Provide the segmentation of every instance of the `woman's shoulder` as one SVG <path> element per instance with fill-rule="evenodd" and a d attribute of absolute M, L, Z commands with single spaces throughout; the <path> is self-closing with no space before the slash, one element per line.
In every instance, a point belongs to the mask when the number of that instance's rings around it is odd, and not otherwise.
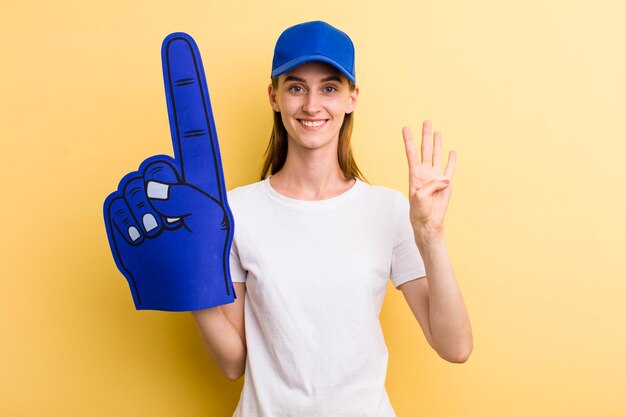
<path fill-rule="evenodd" d="M 258 182 L 236 187 L 232 189 L 227 192 L 227 196 L 229 204 L 237 204 L 240 202 L 248 201 L 252 199 L 258 198 L 262 192 L 263 186 L 263 181 L 258 181 Z"/>
<path fill-rule="evenodd" d="M 384 186 L 379 185 L 375 185 L 362 181 L 364 191 L 372 198 L 389 200 L 396 202 L 406 199 L 405 195 L 401 192 L 395 189 Z"/>
<path fill-rule="evenodd" d="M 404 194 L 396 189 L 391 188 L 384 186 L 371 184 L 363 182 L 362 191 L 363 199 L 360 200 L 360 204 L 364 204 L 371 208 L 375 212 L 383 215 L 383 213 L 394 216 L 398 213 L 404 213 L 408 207 L 408 200 Z"/>
<path fill-rule="evenodd" d="M 249 194 L 255 192 L 255 190 L 260 189 L 263 185 L 263 181 L 259 181 L 252 183 L 235 187 L 227 191 L 229 198 L 232 194 L 232 196 L 237 196 Z"/>

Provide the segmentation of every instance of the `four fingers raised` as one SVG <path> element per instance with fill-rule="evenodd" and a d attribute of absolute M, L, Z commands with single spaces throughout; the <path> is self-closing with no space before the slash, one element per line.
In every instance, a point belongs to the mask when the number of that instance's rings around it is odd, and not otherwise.
<path fill-rule="evenodd" d="M 431 121 L 424 121 L 422 132 L 421 155 L 421 164 L 434 167 L 437 172 L 441 172 L 442 162 L 442 136 L 440 132 L 436 132 L 432 133 Z M 410 173 L 416 167 L 420 165 L 411 130 L 409 127 L 404 127 L 402 131 L 405 145 L 405 149 Z M 450 151 L 448 159 L 448 163 L 444 172 L 445 178 L 451 178 L 453 173 L 456 159 L 456 152 Z"/>

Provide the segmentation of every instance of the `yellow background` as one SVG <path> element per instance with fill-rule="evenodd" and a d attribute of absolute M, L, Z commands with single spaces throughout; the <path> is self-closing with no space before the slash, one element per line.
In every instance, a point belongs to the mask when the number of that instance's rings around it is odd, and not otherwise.
<path fill-rule="evenodd" d="M 265 99 L 273 44 L 284 27 L 306 20 L 324 19 L 350 33 L 357 47 L 357 75 L 361 89 L 354 136 L 356 158 L 370 182 L 406 191 L 407 171 L 400 130 L 405 123 L 417 129 L 426 117 L 444 134 L 444 148 L 458 151 L 453 197 L 446 221 L 447 244 L 473 323 L 476 350 L 464 366 L 443 362 L 427 345 L 400 293 L 390 290 L 381 317 L 390 353 L 387 388 L 399 417 L 626 416 L 626 338 L 625 195 L 626 111 L 625 4 L 622 0 L 509 0 L 325 1 L 307 2 L 269 1 L 16 1 L 0 1 L 0 177 L 2 181 L 0 259 L 0 416 L 229 416 L 236 404 L 243 379 L 233 383 L 222 376 L 204 350 L 189 313 L 135 312 L 127 284 L 115 267 L 106 239 L 101 210 L 102 202 L 124 174 L 136 169 L 144 157 L 171 151 L 160 63 L 160 42 L 171 31 L 185 31 L 194 36 L 202 52 L 220 138 L 228 189 L 255 181 L 270 129 L 270 110 Z"/>

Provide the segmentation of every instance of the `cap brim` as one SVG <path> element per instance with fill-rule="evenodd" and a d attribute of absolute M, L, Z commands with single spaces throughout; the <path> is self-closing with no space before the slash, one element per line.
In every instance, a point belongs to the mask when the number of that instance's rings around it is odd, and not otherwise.
<path fill-rule="evenodd" d="M 313 54 L 315 55 L 302 56 L 287 62 L 274 69 L 271 74 L 271 77 L 274 78 L 279 76 L 303 64 L 314 61 L 324 62 L 329 64 L 338 70 L 350 80 L 354 85 L 356 82 L 354 76 L 342 66 L 335 61 L 323 55 Z"/>

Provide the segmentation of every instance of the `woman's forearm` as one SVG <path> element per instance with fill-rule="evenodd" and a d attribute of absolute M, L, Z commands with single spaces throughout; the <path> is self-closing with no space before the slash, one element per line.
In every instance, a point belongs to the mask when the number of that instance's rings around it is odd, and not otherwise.
<path fill-rule="evenodd" d="M 231 380 L 236 380 L 245 372 L 246 356 L 247 352 L 245 342 L 239 330 L 227 319 L 220 306 L 201 310 L 193 311 L 193 315 L 205 346 L 223 374 Z"/>
<path fill-rule="evenodd" d="M 415 231 L 416 243 L 424 261 L 428 281 L 429 297 L 429 311 L 430 329 L 435 349 L 441 357 L 449 361 L 461 363 L 466 361 L 473 348 L 472 332 L 469 317 L 447 253 L 443 231 L 432 232 L 423 232 Z"/>

